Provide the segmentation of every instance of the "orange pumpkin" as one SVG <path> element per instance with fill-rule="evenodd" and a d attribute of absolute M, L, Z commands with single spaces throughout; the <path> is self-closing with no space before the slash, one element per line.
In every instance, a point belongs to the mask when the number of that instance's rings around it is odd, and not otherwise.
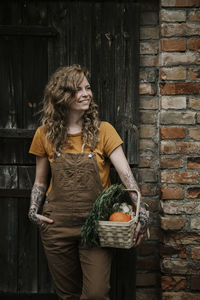
<path fill-rule="evenodd" d="M 128 214 L 126 214 L 122 212 L 114 212 L 114 213 L 110 215 L 109 220 L 109 221 L 118 222 L 127 222 L 131 220 L 131 216 Z"/>

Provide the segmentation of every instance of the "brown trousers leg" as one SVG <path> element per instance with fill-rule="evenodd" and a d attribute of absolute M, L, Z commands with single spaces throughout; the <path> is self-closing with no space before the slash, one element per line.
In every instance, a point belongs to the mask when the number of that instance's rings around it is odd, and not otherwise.
<path fill-rule="evenodd" d="M 60 300 L 109 300 L 110 279 L 111 257 L 111 253 L 110 249 L 102 248 L 85 248 L 80 245 L 80 239 L 66 238 L 58 239 L 49 235 L 42 238 L 44 247 L 46 254 L 50 271 L 52 276 L 57 294 Z"/>
<path fill-rule="evenodd" d="M 110 249 L 102 248 L 87 248 L 89 249 L 80 248 L 79 251 L 81 265 L 83 273 L 83 284 L 82 291 L 81 300 L 109 300 L 110 280 L 111 258 L 111 253 Z"/>

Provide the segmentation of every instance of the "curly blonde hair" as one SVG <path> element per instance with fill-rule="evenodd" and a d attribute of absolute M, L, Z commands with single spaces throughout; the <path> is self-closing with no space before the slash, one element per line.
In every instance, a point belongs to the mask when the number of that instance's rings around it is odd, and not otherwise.
<path fill-rule="evenodd" d="M 53 150 L 55 153 L 60 151 L 64 145 L 70 145 L 68 139 L 67 117 L 69 110 L 70 105 L 74 100 L 75 94 L 79 85 L 80 85 L 83 80 L 84 76 L 89 80 L 89 73 L 87 69 L 78 65 L 72 65 L 58 68 L 51 77 L 45 88 L 43 103 L 42 116 L 41 120 L 43 125 L 45 125 L 47 139 L 51 142 L 53 146 Z M 90 148 L 94 149 L 98 141 L 99 125 L 98 117 L 97 104 L 92 99 L 89 108 L 83 115 L 82 133 L 82 142 Z"/>

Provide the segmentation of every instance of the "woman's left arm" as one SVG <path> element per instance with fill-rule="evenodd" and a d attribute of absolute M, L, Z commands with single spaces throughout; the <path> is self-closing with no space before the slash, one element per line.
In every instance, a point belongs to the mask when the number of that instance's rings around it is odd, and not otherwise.
<path fill-rule="evenodd" d="M 122 146 L 119 146 L 111 153 L 110 157 L 109 157 L 119 176 L 122 182 L 128 190 L 129 189 L 134 189 L 138 191 L 140 194 L 140 191 L 136 181 L 133 175 L 130 167 L 123 151 Z M 146 232 L 147 227 L 148 223 L 148 216 L 144 203 L 141 202 L 140 206 L 139 215 L 139 221 L 137 226 L 136 229 L 134 238 L 136 242 L 136 246 L 138 246 L 141 242 Z M 129 192 L 132 201 L 135 206 L 137 205 L 137 193 L 133 192 Z"/>

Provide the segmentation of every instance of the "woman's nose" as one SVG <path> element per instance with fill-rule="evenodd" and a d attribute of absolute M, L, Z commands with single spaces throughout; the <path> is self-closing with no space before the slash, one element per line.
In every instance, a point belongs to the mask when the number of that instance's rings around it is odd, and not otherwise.
<path fill-rule="evenodd" d="M 83 96 L 87 96 L 88 95 L 88 91 L 85 89 L 83 89 L 82 94 Z"/>

